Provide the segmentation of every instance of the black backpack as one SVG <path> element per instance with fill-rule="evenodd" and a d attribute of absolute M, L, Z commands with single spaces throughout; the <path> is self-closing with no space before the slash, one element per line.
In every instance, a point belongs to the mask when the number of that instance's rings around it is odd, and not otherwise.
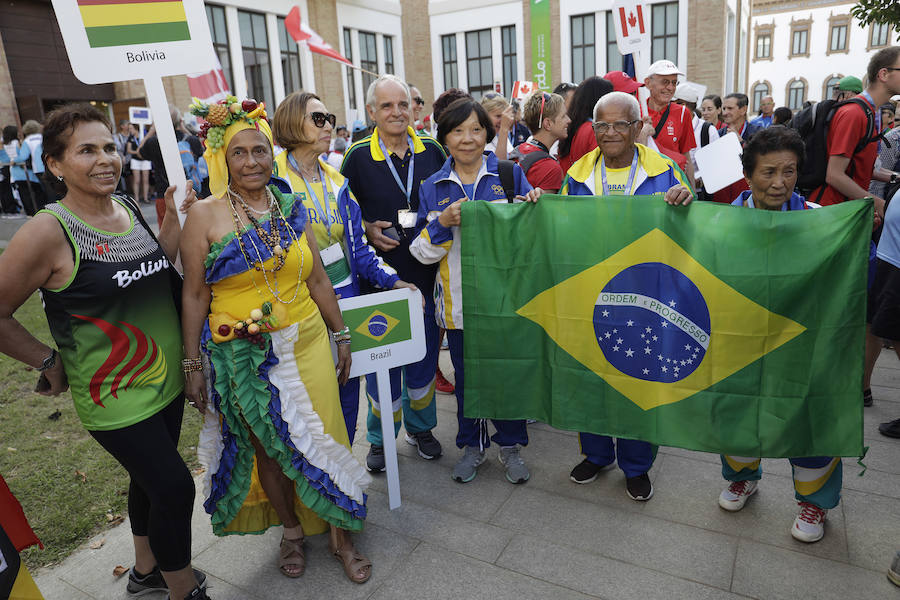
<path fill-rule="evenodd" d="M 514 168 L 515 162 L 511 160 L 498 160 L 498 174 L 503 188 L 509 204 L 512 203 L 515 197 Z"/>
<path fill-rule="evenodd" d="M 828 160 L 827 139 L 831 121 L 839 108 L 849 104 L 856 104 L 864 110 L 867 122 L 865 135 L 854 149 L 854 155 L 863 150 L 868 144 L 878 140 L 881 136 L 876 132 L 875 113 L 864 99 L 857 97 L 840 102 L 830 99 L 816 103 L 804 108 L 795 115 L 788 124 L 790 128 L 795 129 L 803 140 L 806 154 L 797 182 L 797 187 L 810 201 L 817 202 L 821 198 L 809 198 L 809 193 L 825 184 Z M 848 174 L 852 176 L 854 165 L 851 159 L 851 166 Z M 823 187 L 818 196 L 825 192 Z"/>

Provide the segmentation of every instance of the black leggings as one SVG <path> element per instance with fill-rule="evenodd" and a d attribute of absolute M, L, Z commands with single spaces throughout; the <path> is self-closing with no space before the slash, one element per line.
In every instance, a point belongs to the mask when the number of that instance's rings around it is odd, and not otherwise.
<path fill-rule="evenodd" d="M 191 519 L 195 489 L 192 477 L 177 449 L 184 407 L 184 396 L 179 396 L 160 412 L 131 426 L 114 430 L 89 432 L 128 472 L 131 479 L 129 488 L 128 509 L 133 535 L 148 536 L 151 549 L 162 571 L 177 571 L 190 565 Z"/>

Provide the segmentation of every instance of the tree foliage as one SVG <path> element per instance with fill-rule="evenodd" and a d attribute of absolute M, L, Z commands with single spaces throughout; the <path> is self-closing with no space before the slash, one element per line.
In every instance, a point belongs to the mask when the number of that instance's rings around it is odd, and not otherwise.
<path fill-rule="evenodd" d="M 896 0 L 859 0 L 851 10 L 852 15 L 864 25 L 875 23 L 888 24 L 898 35 L 898 40 L 900 40 L 900 3 Z"/>

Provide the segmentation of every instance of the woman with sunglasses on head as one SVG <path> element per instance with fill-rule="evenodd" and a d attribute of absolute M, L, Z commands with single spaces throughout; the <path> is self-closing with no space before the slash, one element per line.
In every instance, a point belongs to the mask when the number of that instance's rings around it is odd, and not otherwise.
<path fill-rule="evenodd" d="M 195 100 L 191 112 L 206 120 L 200 134 L 205 139 L 211 196 L 191 207 L 180 242 L 185 272 L 182 324 L 186 363 L 185 394 L 205 417 L 197 452 L 206 470 L 206 508 L 216 535 L 262 533 L 272 526 L 283 525 L 278 564 L 281 574 L 294 578 L 305 572 L 304 536 L 330 531 L 329 548 L 353 583 L 364 583 L 371 575 L 372 563 L 357 551 L 349 533 L 362 531 L 366 514 L 365 490 L 372 479 L 352 454 L 338 396 L 338 382 L 347 383 L 351 363 L 349 330 L 345 325 L 320 253 L 308 212 L 297 194 L 283 194 L 276 185 L 270 185 L 274 163 L 272 134 L 262 105 L 233 98 L 211 106 Z M 338 363 L 335 370 L 329 339 L 337 344 Z"/>
<path fill-rule="evenodd" d="M 516 147 L 519 158 L 518 163 L 531 185 L 550 193 L 556 193 L 562 186 L 563 172 L 556 159 L 552 157 L 551 149 L 556 142 L 566 138 L 570 119 L 566 111 L 565 101 L 562 96 L 545 92 L 531 94 L 524 107 L 524 116 L 526 124 L 533 133 L 526 142 Z"/>
<path fill-rule="evenodd" d="M 293 92 L 280 103 L 273 118 L 273 136 L 276 143 L 286 149 L 275 157 L 275 174 L 289 186 L 289 191 L 299 195 L 308 215 L 308 220 L 316 239 L 325 270 L 338 298 L 354 297 L 360 294 L 360 279 L 366 279 L 377 288 L 392 289 L 415 286 L 399 279 L 395 270 L 384 262 L 368 244 L 364 235 L 361 210 L 344 177 L 330 165 L 321 159 L 321 152 L 328 147 L 336 118 L 313 93 Z M 352 378 L 340 387 L 340 400 L 350 443 L 354 442 L 359 405 L 360 378 Z M 373 376 L 371 386 L 376 384 Z"/>

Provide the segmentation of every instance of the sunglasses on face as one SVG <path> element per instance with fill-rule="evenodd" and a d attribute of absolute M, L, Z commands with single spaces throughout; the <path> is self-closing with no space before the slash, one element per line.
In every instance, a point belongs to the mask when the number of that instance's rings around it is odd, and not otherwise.
<path fill-rule="evenodd" d="M 592 126 L 595 132 L 602 135 L 606 133 L 611 126 L 617 133 L 624 134 L 628 132 L 630 127 L 635 124 L 640 122 L 639 118 L 638 120 L 627 121 L 621 120 L 610 123 L 604 122 L 602 121 L 593 123 Z"/>
<path fill-rule="evenodd" d="M 413 100 L 417 105 L 424 106 L 425 103 L 424 99 L 419 96 L 417 96 L 413 98 Z"/>
<path fill-rule="evenodd" d="M 336 123 L 336 115 L 329 113 L 317 112 L 313 112 L 308 114 L 317 128 L 323 128 L 326 122 L 327 121 L 333 128 Z"/>

